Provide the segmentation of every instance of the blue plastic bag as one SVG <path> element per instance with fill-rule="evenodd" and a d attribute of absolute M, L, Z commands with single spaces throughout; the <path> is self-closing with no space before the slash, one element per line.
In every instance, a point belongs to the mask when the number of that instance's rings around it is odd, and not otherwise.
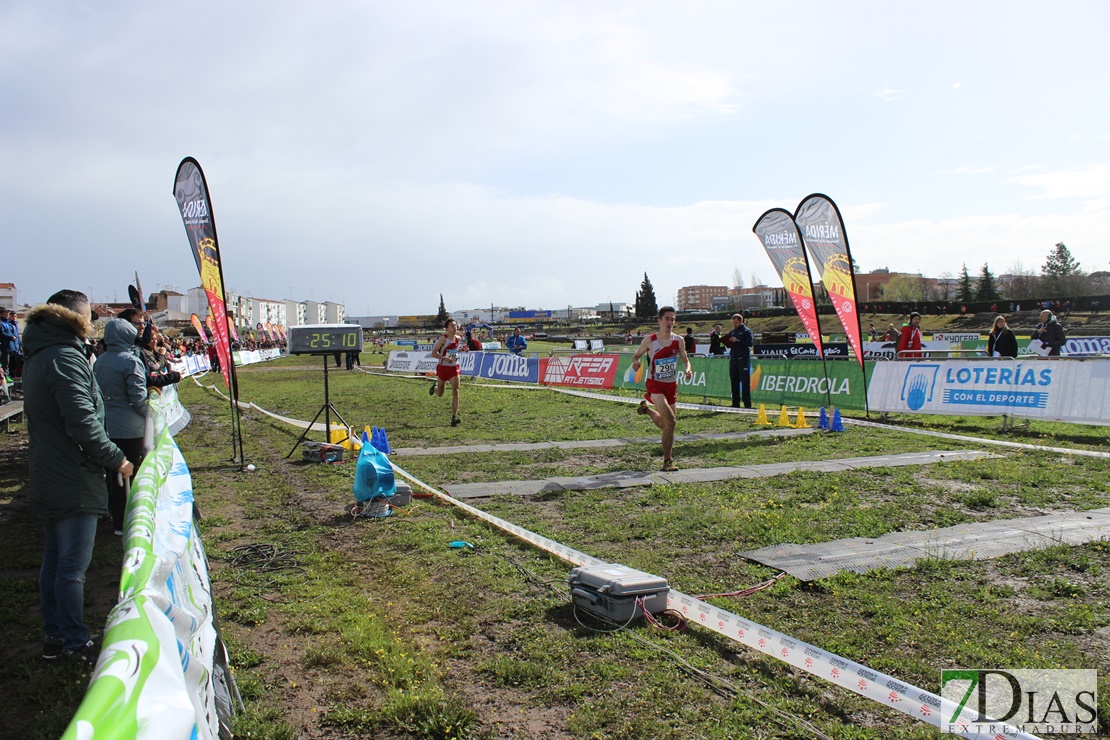
<path fill-rule="evenodd" d="M 381 497 L 392 497 L 396 492 L 396 484 L 392 467 L 386 455 L 369 443 L 364 432 L 363 441 L 357 462 L 353 490 L 356 500 L 365 501 Z"/>

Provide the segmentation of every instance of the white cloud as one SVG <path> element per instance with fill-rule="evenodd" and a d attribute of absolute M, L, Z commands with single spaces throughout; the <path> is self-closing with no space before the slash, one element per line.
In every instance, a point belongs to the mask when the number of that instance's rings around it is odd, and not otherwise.
<path fill-rule="evenodd" d="M 903 95 L 905 91 L 900 89 L 883 88 L 879 90 L 874 91 L 872 95 L 888 102 L 898 99 Z"/>
<path fill-rule="evenodd" d="M 668 301 L 682 284 L 728 283 L 732 268 L 772 275 L 750 225 L 769 206 L 792 208 L 800 196 L 819 188 L 838 197 L 860 263 L 941 272 L 990 253 L 1041 264 L 1044 250 L 1063 238 L 1079 254 L 1101 242 L 1110 190 L 1106 165 L 1060 166 L 1077 158 L 1069 135 L 1110 118 L 1105 96 L 1094 96 L 1110 54 L 1083 10 L 1004 18 L 1008 33 L 983 34 L 1001 21 L 991 9 L 966 8 L 955 26 L 933 7 L 872 7 L 846 0 L 844 4 L 707 2 L 680 6 L 658 0 L 596 3 L 418 0 L 408 3 L 194 2 L 187 11 L 156 3 L 65 4 L 53 0 L 12 0 L 0 6 L 0 97 L 6 104 L 0 131 L 0 241 L 17 251 L 8 276 L 39 299 L 61 284 L 119 286 L 136 267 L 151 284 L 196 281 L 170 191 L 173 169 L 185 154 L 200 159 L 212 188 L 229 283 L 243 291 L 347 300 L 358 313 L 434 312 L 441 291 L 452 308 L 495 303 L 539 307 L 631 299 L 645 270 Z M 1010 40 L 1032 31 L 1050 47 L 1034 57 Z M 786 19 L 792 24 L 789 39 L 766 30 Z M 50 265 L 17 256 L 51 253 Z M 885 32 L 892 26 L 916 28 L 913 36 Z M 988 146 L 995 141 L 1030 142 L 1026 147 Z M 990 131 L 985 145 L 969 134 Z"/>
<path fill-rule="evenodd" d="M 957 168 L 945 171 L 943 174 L 986 174 L 996 171 L 997 168 L 993 166 L 988 166 L 975 168 L 968 166 L 962 166 Z"/>
<path fill-rule="evenodd" d="M 1004 182 L 1030 187 L 1041 191 L 1029 197 L 1050 199 L 1067 198 L 1101 201 L 1110 200 L 1110 164 L 1091 164 L 1055 171 L 1045 171 L 1008 178 Z"/>

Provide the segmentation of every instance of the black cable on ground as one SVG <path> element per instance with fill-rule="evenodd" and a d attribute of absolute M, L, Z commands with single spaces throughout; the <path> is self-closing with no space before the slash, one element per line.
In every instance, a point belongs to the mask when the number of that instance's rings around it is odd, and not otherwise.
<path fill-rule="evenodd" d="M 236 583 L 242 583 L 242 577 L 245 572 L 271 574 L 293 574 L 306 575 L 308 570 L 296 560 L 296 555 L 303 554 L 299 551 L 286 549 L 283 545 L 277 545 L 266 543 L 255 543 L 232 548 L 229 552 L 230 558 L 228 562 L 231 566 L 241 569 L 236 576 Z M 274 583 L 273 579 L 267 583 Z"/>

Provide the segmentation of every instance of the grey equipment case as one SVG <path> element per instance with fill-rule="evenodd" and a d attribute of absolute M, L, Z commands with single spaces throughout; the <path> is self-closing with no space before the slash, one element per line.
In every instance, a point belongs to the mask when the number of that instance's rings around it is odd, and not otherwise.
<path fill-rule="evenodd" d="M 666 610 L 669 587 L 666 579 L 617 564 L 605 564 L 594 566 L 573 568 L 567 576 L 573 603 L 588 612 L 620 624 L 628 622 L 637 615 L 637 599 L 643 598 L 643 609 L 653 615 Z"/>

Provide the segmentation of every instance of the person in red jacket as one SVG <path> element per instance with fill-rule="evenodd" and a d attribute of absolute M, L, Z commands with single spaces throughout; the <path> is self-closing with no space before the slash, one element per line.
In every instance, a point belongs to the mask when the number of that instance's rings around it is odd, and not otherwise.
<path fill-rule="evenodd" d="M 912 311 L 908 323 L 902 327 L 901 335 L 898 344 L 899 358 L 918 358 L 922 356 L 920 353 L 912 352 L 905 354 L 900 354 L 904 352 L 922 349 L 922 336 L 920 328 L 921 317 L 919 313 Z"/>

